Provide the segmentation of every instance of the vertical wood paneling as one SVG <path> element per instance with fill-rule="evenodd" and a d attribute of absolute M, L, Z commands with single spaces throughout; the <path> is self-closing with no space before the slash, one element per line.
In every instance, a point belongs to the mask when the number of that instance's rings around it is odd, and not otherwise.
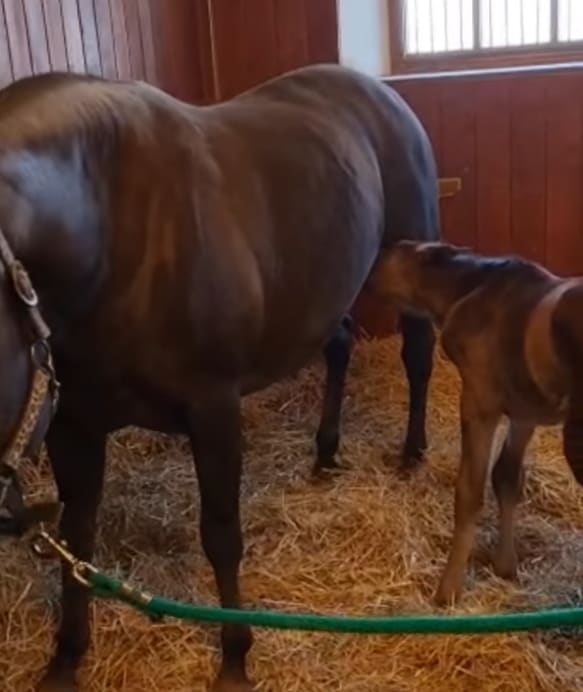
<path fill-rule="evenodd" d="M 546 79 L 540 75 L 513 81 L 511 92 L 511 163 L 512 167 L 511 196 L 512 235 L 511 246 L 513 251 L 530 259 L 541 262 L 545 260 L 546 209 L 546 182 L 545 99 Z"/>
<path fill-rule="evenodd" d="M 64 25 L 65 42 L 67 51 L 69 71 L 82 73 L 86 71 L 86 65 L 79 11 L 77 0 L 61 0 Z"/>
<path fill-rule="evenodd" d="M 64 71 L 68 69 L 68 62 L 64 28 L 64 21 L 61 3 L 53 0 L 42 0 L 45 20 L 51 70 Z"/>
<path fill-rule="evenodd" d="M 552 270 L 564 274 L 574 273 L 583 274 L 583 85 L 583 70 L 576 68 L 517 72 L 509 74 L 388 80 L 404 97 L 418 115 L 434 143 L 440 176 L 462 178 L 462 192 L 441 202 L 444 237 L 453 242 L 469 245 L 487 254 L 515 253 L 544 263 Z M 441 89 L 441 100 L 434 88 Z"/>
<path fill-rule="evenodd" d="M 460 177 L 462 181 L 462 189 L 456 196 L 448 200 L 448 204 L 442 205 L 442 226 L 444 237 L 450 242 L 475 246 L 476 242 L 476 138 L 475 85 L 469 81 L 461 80 L 457 83 L 449 82 L 443 84 L 441 110 L 441 157 L 439 174 L 444 177 Z"/>
<path fill-rule="evenodd" d="M 114 40 L 114 33 L 112 19 L 110 0 L 96 0 L 95 5 L 95 16 L 97 36 L 101 65 L 101 75 L 107 78 L 116 78 L 118 74 L 115 49 Z"/>
<path fill-rule="evenodd" d="M 278 71 L 282 73 L 304 65 L 309 62 L 309 56 L 306 13 L 305 8 L 305 3 L 300 0 L 274 0 L 274 7 L 275 13 Z"/>
<path fill-rule="evenodd" d="M 37 74 L 50 71 L 51 67 L 46 26 L 43 5 L 39 0 L 24 0 L 24 10 L 29 42 L 32 64 L 32 71 Z"/>
<path fill-rule="evenodd" d="M 583 255 L 581 229 L 583 196 L 583 133 L 582 128 L 583 120 L 582 103 L 583 77 L 581 72 L 549 77 L 546 92 L 546 133 L 547 169 L 546 261 L 552 269 L 562 274 L 583 273 Z"/>
<path fill-rule="evenodd" d="M 12 64 L 8 40 L 8 34 L 6 24 L 6 20 L 3 2 L 0 0 L 0 88 L 10 83 L 13 79 Z"/>
<path fill-rule="evenodd" d="M 135 79 L 139 79 L 145 77 L 145 68 L 140 27 L 140 21 L 138 8 L 135 0 L 124 0 L 123 6 L 125 17 L 126 40 L 128 45 L 130 66 L 130 78 Z"/>
<path fill-rule="evenodd" d="M 338 21 L 336 0 L 303 0 L 306 14 L 309 52 L 310 63 L 327 62 L 338 62 L 339 57 L 338 42 Z"/>
<path fill-rule="evenodd" d="M 155 84 L 158 80 L 158 75 L 156 63 L 156 51 L 153 34 L 154 28 L 152 21 L 152 14 L 149 0 L 138 3 L 139 21 L 139 27 L 142 44 L 144 64 L 144 74 L 147 81 Z"/>
<path fill-rule="evenodd" d="M 129 49 L 127 38 L 126 23 L 123 0 L 110 0 L 110 4 L 113 28 L 113 39 L 116 59 L 117 71 L 117 77 L 121 79 L 128 79 L 131 73 Z"/>
<path fill-rule="evenodd" d="M 214 49 L 221 98 L 229 98 L 281 72 L 304 64 L 338 61 L 338 33 L 336 7 L 336 0 L 259 0 L 211 0 Z"/>
<path fill-rule="evenodd" d="M 477 222 L 475 243 L 478 250 L 487 254 L 499 252 L 501 248 L 509 248 L 511 244 L 511 142 L 510 85 L 508 79 L 486 79 L 476 86 L 475 95 L 476 119 L 476 212 Z"/>
<path fill-rule="evenodd" d="M 4 8 L 8 38 L 8 44 L 12 60 L 12 67 L 13 77 L 16 79 L 32 74 L 32 61 L 30 51 L 28 34 L 23 4 L 21 0 L 4 0 Z"/>
<path fill-rule="evenodd" d="M 94 0 L 78 0 L 78 6 L 82 38 L 87 72 L 94 75 L 102 75 L 102 70 L 101 59 L 94 4 Z M 101 0 L 101 3 L 107 3 L 107 0 Z"/>
<path fill-rule="evenodd" d="M 150 0 L 150 8 L 154 30 L 153 37 L 156 53 L 156 67 L 158 74 L 159 84 L 171 94 L 186 101 L 198 102 L 214 100 L 214 89 L 211 53 L 210 22 L 206 0 L 199 0 L 193 4 L 192 0 L 173 0 L 172 4 L 163 4 L 155 0 Z"/>

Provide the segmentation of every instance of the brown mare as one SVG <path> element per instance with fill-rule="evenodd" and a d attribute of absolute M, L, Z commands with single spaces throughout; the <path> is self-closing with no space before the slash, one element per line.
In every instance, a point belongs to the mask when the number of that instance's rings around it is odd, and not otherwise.
<path fill-rule="evenodd" d="M 517 257 L 486 257 L 443 243 L 413 243 L 405 241 L 396 244 L 379 261 L 370 281 L 371 288 L 402 307 L 432 318 L 441 328 L 441 340 L 445 353 L 458 368 L 462 382 L 460 405 L 462 453 L 455 498 L 455 530 L 449 558 L 436 595 L 438 603 L 450 602 L 461 594 L 467 565 L 482 504 L 496 428 L 504 415 L 510 420 L 506 441 L 492 469 L 492 482 L 499 506 L 499 539 L 494 558 L 495 571 L 502 577 L 514 578 L 517 563 L 514 540 L 514 519 L 524 482 L 523 457 L 536 426 L 563 423 L 564 454 L 577 480 L 583 482 L 583 279 L 561 279 L 537 264 Z"/>
<path fill-rule="evenodd" d="M 21 80 L 0 93 L 0 226 L 12 250 L 30 272 L 41 299 L 41 310 L 51 329 L 56 372 L 62 384 L 60 405 L 45 441 L 64 508 L 60 533 L 80 560 L 91 560 L 104 472 L 106 436 L 128 424 L 190 436 L 201 497 L 201 535 L 223 606 L 240 607 L 238 572 L 243 549 L 239 510 L 241 464 L 240 398 L 291 374 L 324 349 L 328 368 L 316 467 L 331 466 L 337 449 L 343 381 L 350 354 L 349 322 L 345 320 L 382 247 L 401 238 L 428 240 L 439 238 L 436 170 L 430 144 L 417 118 L 396 93 L 373 79 L 336 66 L 316 66 L 292 72 L 221 105 L 193 108 L 143 83 L 116 83 L 87 77 L 55 74 Z M 1 294 L 0 371 L 0 441 L 6 446 L 21 417 L 31 374 L 22 310 L 7 287 Z M 410 387 L 410 409 L 403 463 L 419 462 L 425 448 L 425 409 L 434 343 L 431 321 L 404 314 L 402 319 L 404 363 Z M 40 690 L 74 690 L 77 667 L 89 644 L 88 593 L 63 569 L 62 613 L 56 651 Z M 244 664 L 253 639 L 247 626 L 225 626 L 222 631 L 222 663 L 215 690 L 251 690 Z"/>

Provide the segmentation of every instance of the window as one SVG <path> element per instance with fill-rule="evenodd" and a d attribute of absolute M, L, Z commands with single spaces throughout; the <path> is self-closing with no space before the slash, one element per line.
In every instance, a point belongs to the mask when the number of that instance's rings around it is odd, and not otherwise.
<path fill-rule="evenodd" d="M 391 51 L 395 72 L 440 69 L 569 61 L 583 59 L 583 0 L 388 0 L 391 26 Z"/>

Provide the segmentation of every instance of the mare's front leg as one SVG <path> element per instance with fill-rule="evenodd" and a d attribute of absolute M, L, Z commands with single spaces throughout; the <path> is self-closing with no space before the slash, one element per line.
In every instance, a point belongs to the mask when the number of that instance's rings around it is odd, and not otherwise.
<path fill-rule="evenodd" d="M 102 491 L 105 463 L 106 435 L 89 433 L 66 421 L 61 414 L 57 414 L 46 439 L 48 453 L 58 489 L 59 497 L 64 506 L 60 527 L 60 538 L 66 541 L 71 552 L 82 561 L 91 561 L 93 557 L 96 528 L 96 519 Z M 72 692 L 77 689 L 76 672 L 90 642 L 89 609 L 89 591 L 74 579 L 68 566 L 62 564 L 62 609 L 56 651 L 47 671 L 38 689 L 43 692 Z"/>
<path fill-rule="evenodd" d="M 321 417 L 316 439 L 317 445 L 317 457 L 313 469 L 313 475 L 317 477 L 340 468 L 334 457 L 339 449 L 341 413 L 346 375 L 350 360 L 353 340 L 353 322 L 351 317 L 346 316 L 324 349 L 326 368 L 326 379 Z"/>
<path fill-rule="evenodd" d="M 408 424 L 402 460 L 402 469 L 406 471 L 414 469 L 422 463 L 427 446 L 426 423 L 427 399 L 428 387 L 433 368 L 433 356 L 436 339 L 432 324 L 429 320 L 403 314 L 400 321 L 402 334 L 402 347 L 401 356 L 405 368 L 409 386 L 409 405 Z"/>
<path fill-rule="evenodd" d="M 485 486 L 495 433 L 500 418 L 499 413 L 482 408 L 479 396 L 475 396 L 465 385 L 462 392 L 461 413 L 462 455 L 457 481 L 455 499 L 455 525 L 452 546 L 435 598 L 439 605 L 450 603 L 461 595 L 468 562 L 474 540 L 478 520 L 483 504 Z"/>
<path fill-rule="evenodd" d="M 226 389 L 209 393 L 202 404 L 192 405 L 190 411 L 191 440 L 199 484 L 201 503 L 201 534 L 203 549 L 213 569 L 222 607 L 240 608 L 239 569 L 243 548 L 239 506 L 240 485 L 242 466 L 240 398 L 237 391 Z M 222 662 L 218 678 L 213 688 L 214 692 L 250 692 L 253 688 L 246 675 L 246 655 L 252 644 L 252 635 L 249 626 L 227 624 L 222 627 Z"/>

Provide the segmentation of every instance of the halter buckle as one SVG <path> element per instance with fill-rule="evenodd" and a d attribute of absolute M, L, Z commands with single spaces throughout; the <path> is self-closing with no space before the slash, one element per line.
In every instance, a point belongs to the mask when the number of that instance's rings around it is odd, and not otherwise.
<path fill-rule="evenodd" d="M 17 295 L 24 304 L 31 308 L 39 305 L 38 296 L 32 284 L 30 277 L 28 273 L 20 261 L 15 260 L 11 268 L 11 273 L 13 285 Z"/>

